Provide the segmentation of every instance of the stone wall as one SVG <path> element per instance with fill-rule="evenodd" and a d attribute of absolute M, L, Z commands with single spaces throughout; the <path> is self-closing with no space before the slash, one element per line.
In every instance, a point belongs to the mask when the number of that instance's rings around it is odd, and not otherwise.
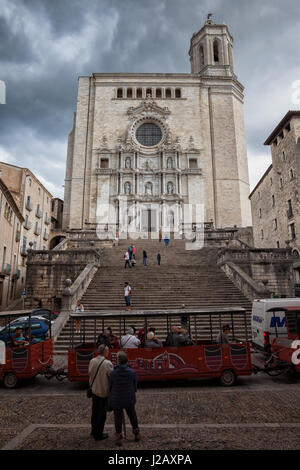
<path fill-rule="evenodd" d="M 271 294 L 275 294 L 281 297 L 294 297 L 293 264 L 292 249 L 242 249 L 228 248 L 220 252 L 218 263 L 220 267 L 224 266 L 228 263 L 232 263 L 242 269 L 255 282 L 265 286 Z"/>
<path fill-rule="evenodd" d="M 27 296 L 25 302 L 25 308 L 31 308 L 42 307 L 60 310 L 62 301 L 62 293 L 65 286 L 66 279 L 70 279 L 73 283 L 88 264 L 93 263 L 98 267 L 100 263 L 100 252 L 94 249 L 77 249 L 79 250 L 49 251 L 39 251 L 29 250 L 28 253 L 26 286 Z"/>

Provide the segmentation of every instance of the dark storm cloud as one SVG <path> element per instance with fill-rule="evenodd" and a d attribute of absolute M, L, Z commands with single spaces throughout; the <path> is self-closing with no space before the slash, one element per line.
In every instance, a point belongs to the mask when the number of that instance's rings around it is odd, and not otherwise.
<path fill-rule="evenodd" d="M 188 52 L 190 39 L 193 33 L 201 28 L 208 12 L 214 12 L 214 22 L 226 22 L 235 40 L 234 47 L 235 70 L 239 79 L 245 86 L 245 116 L 251 180 L 253 185 L 270 161 L 269 150 L 261 144 L 287 110 L 295 107 L 291 100 L 291 85 L 294 80 L 300 80 L 300 69 L 298 47 L 300 40 L 300 7 L 297 0 L 279 1 L 214 0 L 210 1 L 188 0 L 90 0 L 86 2 L 78 0 L 2 0 L 0 4 L 0 79 L 5 80 L 7 88 L 7 105 L 0 105 L 0 158 L 21 165 L 31 167 L 56 194 L 62 196 L 67 137 L 71 128 L 76 102 L 77 77 L 95 72 L 190 72 Z"/>

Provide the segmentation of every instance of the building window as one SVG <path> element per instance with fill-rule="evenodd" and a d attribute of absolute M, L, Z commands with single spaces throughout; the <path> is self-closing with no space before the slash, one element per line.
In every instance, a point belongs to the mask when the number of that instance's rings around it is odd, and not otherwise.
<path fill-rule="evenodd" d="M 293 216 L 293 211 L 291 199 L 289 199 L 288 202 L 288 207 L 287 214 L 288 218 L 294 217 Z"/>
<path fill-rule="evenodd" d="M 278 241 L 275 243 L 277 244 L 277 248 L 280 248 L 280 242 Z"/>
<path fill-rule="evenodd" d="M 277 230 L 278 226 L 278 223 L 276 217 L 274 220 L 274 230 Z"/>
<path fill-rule="evenodd" d="M 175 92 L 175 98 L 181 98 L 181 90 L 180 89 L 176 89 Z"/>
<path fill-rule="evenodd" d="M 213 48 L 214 62 L 217 63 L 219 62 L 219 43 L 217 39 L 215 39 L 213 43 Z"/>
<path fill-rule="evenodd" d="M 169 98 L 167 99 L 171 98 L 171 89 L 166 89 L 166 98 Z"/>
<path fill-rule="evenodd" d="M 197 159 L 189 159 L 189 168 L 192 169 L 197 169 L 198 167 L 197 163 Z"/>
<path fill-rule="evenodd" d="M 264 237 L 264 232 L 262 228 L 261 230 L 261 238 L 263 241 Z"/>
<path fill-rule="evenodd" d="M 152 97 L 152 89 L 150 88 L 149 87 L 146 91 L 146 96 L 148 97 Z"/>
<path fill-rule="evenodd" d="M 293 224 L 290 224 L 290 232 L 291 238 L 293 241 L 296 237 L 295 224 L 296 223 L 291 223 Z"/>
<path fill-rule="evenodd" d="M 140 88 L 137 89 L 137 95 L 136 93 L 137 97 L 138 98 L 142 98 L 142 89 Z"/>
<path fill-rule="evenodd" d="M 294 171 L 292 167 L 290 170 L 290 180 L 293 180 L 294 178 Z"/>
<path fill-rule="evenodd" d="M 260 207 L 259 212 L 259 218 L 262 218 L 262 211 Z"/>
<path fill-rule="evenodd" d="M 159 87 L 157 90 L 156 88 L 156 98 L 161 98 L 162 96 L 162 91 Z"/>
<path fill-rule="evenodd" d="M 286 154 L 284 150 L 282 153 L 282 158 L 285 163 L 286 160 Z"/>
<path fill-rule="evenodd" d="M 204 50 L 203 45 L 200 45 L 199 49 L 200 65 L 200 66 L 204 66 Z"/>
<path fill-rule="evenodd" d="M 276 196 L 272 195 L 272 206 L 274 209 L 275 205 L 275 197 Z"/>
<path fill-rule="evenodd" d="M 39 187 L 38 189 L 38 193 L 40 196 L 40 191 L 41 191 Z"/>
<path fill-rule="evenodd" d="M 100 164 L 100 168 L 104 168 L 105 169 L 109 168 L 109 159 L 103 158 L 101 158 Z"/>
<path fill-rule="evenodd" d="M 122 88 L 118 88 L 117 91 L 117 98 L 123 98 L 123 89 Z"/>
<path fill-rule="evenodd" d="M 127 91 L 127 98 L 132 98 L 133 95 L 132 88 L 128 88 Z"/>
<path fill-rule="evenodd" d="M 3 272 L 5 268 L 6 254 L 6 246 L 4 246 L 3 251 L 2 266 L 2 270 Z"/>
<path fill-rule="evenodd" d="M 24 254 L 26 253 L 27 243 L 27 237 L 25 236 L 23 236 L 22 251 L 23 255 Z"/>
<path fill-rule="evenodd" d="M 283 180 L 284 179 L 280 178 L 280 189 L 283 189 Z"/>
<path fill-rule="evenodd" d="M 279 134 L 280 139 L 283 139 L 284 137 L 283 129 Z"/>
<path fill-rule="evenodd" d="M 32 184 L 32 181 L 30 177 L 29 179 L 29 184 L 30 188 Z"/>
<path fill-rule="evenodd" d="M 138 142 L 142 145 L 147 147 L 151 147 L 156 145 L 161 141 L 162 137 L 162 131 L 158 125 L 151 123 L 145 123 L 138 127 L 138 128 L 136 132 L 136 138 Z"/>

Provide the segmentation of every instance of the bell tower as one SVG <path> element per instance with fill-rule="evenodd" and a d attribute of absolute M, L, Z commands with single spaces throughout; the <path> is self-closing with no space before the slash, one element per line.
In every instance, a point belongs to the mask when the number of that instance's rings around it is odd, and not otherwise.
<path fill-rule="evenodd" d="M 191 63 L 191 73 L 195 74 L 199 73 L 203 76 L 227 76 L 232 77 L 234 76 L 233 53 L 233 39 L 226 24 L 214 24 L 211 14 L 208 14 L 205 24 L 198 33 L 194 33 L 191 39 L 189 54 Z"/>

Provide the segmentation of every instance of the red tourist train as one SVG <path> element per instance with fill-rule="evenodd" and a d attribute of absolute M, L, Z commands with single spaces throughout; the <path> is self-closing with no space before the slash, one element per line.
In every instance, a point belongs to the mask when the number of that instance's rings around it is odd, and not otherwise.
<path fill-rule="evenodd" d="M 286 314 L 287 336 L 283 337 L 276 334 L 267 357 L 260 367 L 252 364 L 246 312 L 243 308 L 232 307 L 215 309 L 149 311 L 100 313 L 88 312 L 70 314 L 68 362 L 68 372 L 53 369 L 53 342 L 51 336 L 51 322 L 44 322 L 36 317 L 36 311 L 0 312 L 0 381 L 8 388 L 14 388 L 20 379 L 31 379 L 40 373 L 49 379 L 55 376 L 59 381 L 66 377 L 72 382 L 87 382 L 89 361 L 98 354 L 96 344 L 98 335 L 108 327 L 112 327 L 119 338 L 124 335 L 129 326 L 136 325 L 147 331 L 148 326 L 159 325 L 158 330 L 170 333 L 171 327 L 184 321 L 193 345 L 176 347 L 163 345 L 159 348 L 151 348 L 141 347 L 125 350 L 129 358 L 129 364 L 136 370 L 139 381 L 150 381 L 203 378 L 218 378 L 223 386 L 232 386 L 239 376 L 248 376 L 255 372 L 263 371 L 272 375 L 287 370 L 300 374 L 300 307 L 280 307 Z M 30 342 L 14 346 L 10 339 L 18 326 L 23 322 L 23 329 L 28 328 L 28 336 L 38 338 L 38 342 Z M 231 332 L 230 344 L 219 344 L 216 339 L 224 324 L 229 324 Z M 110 349 L 109 359 L 116 365 L 118 349 Z M 3 357 L 3 345 L 5 345 L 4 362 Z"/>
<path fill-rule="evenodd" d="M 218 378 L 224 386 L 230 386 L 234 384 L 238 376 L 251 375 L 253 371 L 248 337 L 246 311 L 244 308 L 230 308 L 166 311 L 128 312 L 124 313 L 114 312 L 108 314 L 87 312 L 71 314 L 71 325 L 70 330 L 71 342 L 68 354 L 68 380 L 73 381 L 88 381 L 88 369 L 89 361 L 97 354 L 96 339 L 100 331 L 104 332 L 105 328 L 113 326 L 114 332 L 118 334 L 119 338 L 124 335 L 128 326 L 135 324 L 142 318 L 145 331 L 152 324 L 160 322 L 160 328 L 165 321 L 164 331 L 169 332 L 172 325 L 180 325 L 181 317 L 185 319 L 189 335 L 193 340 L 192 345 L 175 347 L 163 345 L 159 348 L 138 347 L 133 349 L 125 348 L 129 361 L 130 366 L 136 370 L 139 381 L 149 381 L 200 378 Z M 234 341 L 229 344 L 218 344 L 215 339 L 224 324 L 229 324 Z M 118 349 L 110 349 L 109 359 L 116 365 Z M 80 333 L 76 333 L 76 326 L 80 322 Z M 201 331 L 201 325 L 204 326 L 205 331 Z M 242 338 L 237 338 L 237 332 Z"/>
<path fill-rule="evenodd" d="M 42 317 L 37 317 L 33 310 L 27 311 L 22 310 L 13 312 L 0 312 L 0 356 L 3 356 L 0 361 L 0 379 L 7 388 L 14 388 L 20 379 L 32 379 L 38 374 L 42 373 L 49 369 L 53 363 L 53 342 L 51 336 L 51 323 Z M 24 333 L 27 329 L 29 342 L 22 338 L 18 345 L 15 345 L 13 340 L 15 332 L 19 329 Z"/>

